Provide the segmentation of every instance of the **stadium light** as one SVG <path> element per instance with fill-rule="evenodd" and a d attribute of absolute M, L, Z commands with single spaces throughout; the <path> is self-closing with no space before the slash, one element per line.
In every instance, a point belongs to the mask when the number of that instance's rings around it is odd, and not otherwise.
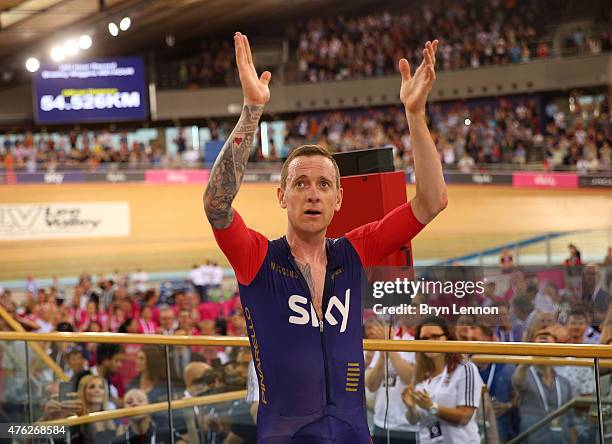
<path fill-rule="evenodd" d="M 65 57 L 66 53 L 65 49 L 61 46 L 54 46 L 51 50 L 50 55 L 53 61 L 57 62 L 61 62 Z"/>
<path fill-rule="evenodd" d="M 131 19 L 128 17 L 124 17 L 120 22 L 119 27 L 121 30 L 122 31 L 126 31 L 130 28 L 131 24 Z"/>
<path fill-rule="evenodd" d="M 108 29 L 110 34 L 113 36 L 117 36 L 119 33 L 119 29 L 115 23 L 114 22 L 110 22 L 108 25 Z"/>
<path fill-rule="evenodd" d="M 33 57 L 29 58 L 28 58 L 25 64 L 26 69 L 30 72 L 33 73 L 37 71 L 40 67 L 40 63 L 38 59 Z"/>
<path fill-rule="evenodd" d="M 78 44 L 81 49 L 84 50 L 89 49 L 92 45 L 92 40 L 90 36 L 88 35 L 81 35 L 78 40 Z"/>
<path fill-rule="evenodd" d="M 79 44 L 77 40 L 75 39 L 68 39 L 64 44 L 64 49 L 67 55 L 69 56 L 73 56 L 77 54 L 79 50 Z"/>

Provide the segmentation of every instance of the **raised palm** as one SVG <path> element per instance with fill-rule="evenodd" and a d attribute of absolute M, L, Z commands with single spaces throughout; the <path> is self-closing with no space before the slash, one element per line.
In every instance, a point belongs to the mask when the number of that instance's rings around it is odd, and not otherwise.
<path fill-rule="evenodd" d="M 399 67 L 402 79 L 400 93 L 400 98 L 406 109 L 411 113 L 424 113 L 428 95 L 431 90 L 436 77 L 435 70 L 435 63 L 436 59 L 435 55 L 438 44 L 438 39 L 431 42 L 427 42 L 423 51 L 423 61 L 411 77 L 409 62 L 403 57 L 399 62 Z"/>
<path fill-rule="evenodd" d="M 244 103 L 250 105 L 250 104 L 263 105 L 269 101 L 270 97 L 270 91 L 268 86 L 272 74 L 268 71 L 264 71 L 259 78 L 254 66 L 250 46 L 247 37 L 238 32 L 234 35 L 236 60 L 244 98 Z"/>

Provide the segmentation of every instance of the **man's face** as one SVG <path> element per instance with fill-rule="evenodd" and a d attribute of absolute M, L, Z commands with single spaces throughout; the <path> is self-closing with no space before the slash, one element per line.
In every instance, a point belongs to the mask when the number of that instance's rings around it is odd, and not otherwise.
<path fill-rule="evenodd" d="M 124 400 L 125 407 L 129 408 L 132 407 L 137 407 L 147 405 L 148 401 L 146 395 L 140 390 L 129 390 L 126 394 Z M 146 415 L 140 416 L 131 417 L 137 421 L 141 419 Z"/>
<path fill-rule="evenodd" d="M 243 350 L 238 355 L 236 361 L 236 371 L 240 376 L 246 380 L 248 376 L 248 368 L 252 358 L 251 352 L 247 350 Z"/>
<path fill-rule="evenodd" d="M 316 155 L 312 156 L 302 156 L 294 159 L 288 167 L 288 173 L 285 189 L 279 188 L 277 192 L 280 205 L 283 209 L 287 209 L 289 223 L 292 228 L 299 232 L 307 234 L 317 234 L 326 230 L 335 212 L 340 210 L 342 199 L 342 189 L 338 189 L 336 183 L 336 172 L 332 161 L 324 156 Z"/>
<path fill-rule="evenodd" d="M 169 311 L 163 311 L 160 315 L 160 323 L 163 329 L 167 330 L 171 330 L 173 326 L 174 317 L 172 311 L 167 310 Z"/>
<path fill-rule="evenodd" d="M 68 365 L 72 371 L 76 374 L 84 369 L 85 360 L 82 354 L 83 353 L 73 352 L 68 358 Z"/>
<path fill-rule="evenodd" d="M 597 279 L 597 270 L 595 267 L 591 266 L 587 266 L 584 271 L 583 274 L 585 284 L 589 286 L 595 286 Z"/>
<path fill-rule="evenodd" d="M 457 340 L 463 341 L 467 341 L 470 340 L 472 327 L 468 325 L 457 325 L 455 329 L 455 333 Z"/>
<path fill-rule="evenodd" d="M 189 312 L 185 310 L 183 310 L 179 312 L 178 320 L 179 326 L 187 331 L 189 331 L 192 325 L 191 317 Z"/>
<path fill-rule="evenodd" d="M 206 373 L 207 369 L 202 369 L 201 371 L 193 375 L 186 387 L 187 391 L 193 396 L 195 396 L 199 393 L 203 392 L 207 389 L 206 385 L 201 381 L 202 376 Z"/>
<path fill-rule="evenodd" d="M 122 364 L 122 357 L 123 357 L 121 353 L 117 353 L 119 354 L 115 354 L 109 362 L 110 363 L 108 369 L 111 375 L 112 374 L 116 373 L 119 368 Z"/>
<path fill-rule="evenodd" d="M 583 316 L 575 316 L 573 315 L 568 318 L 567 327 L 570 338 L 575 339 L 582 338 L 586 330 L 587 326 L 587 319 Z"/>
<path fill-rule="evenodd" d="M 212 336 L 216 334 L 214 321 L 210 320 L 205 320 L 200 323 L 200 326 L 201 334 L 207 336 Z"/>
<path fill-rule="evenodd" d="M 488 341 L 492 339 L 483 332 L 482 328 L 478 326 L 474 326 L 474 327 L 469 328 L 467 339 L 469 341 Z"/>

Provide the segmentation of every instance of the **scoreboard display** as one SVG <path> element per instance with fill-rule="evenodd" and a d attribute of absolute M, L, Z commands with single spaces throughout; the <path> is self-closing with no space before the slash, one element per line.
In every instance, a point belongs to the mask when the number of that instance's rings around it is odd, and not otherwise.
<path fill-rule="evenodd" d="M 35 117 L 37 124 L 75 124 L 92 122 L 136 121 L 146 119 L 148 102 L 143 59 L 137 57 L 81 62 L 71 62 L 54 65 L 43 65 L 36 73 L 33 84 Z"/>

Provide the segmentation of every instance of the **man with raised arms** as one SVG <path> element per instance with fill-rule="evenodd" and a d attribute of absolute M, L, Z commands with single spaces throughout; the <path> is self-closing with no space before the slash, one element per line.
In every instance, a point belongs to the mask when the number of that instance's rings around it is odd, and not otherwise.
<path fill-rule="evenodd" d="M 435 53 L 438 42 L 427 42 L 423 51 L 423 61 L 412 77 L 407 59 L 400 60 L 401 82 L 400 97 L 404 106 L 413 143 L 416 180 L 416 195 L 411 201 L 396 208 L 379 221 L 358 228 L 337 239 L 326 239 L 326 230 L 335 212 L 340 209 L 343 194 L 337 164 L 326 149 L 315 144 L 294 148 L 283 166 L 277 196 L 280 206 L 287 211 L 288 227 L 285 236 L 273 241 L 249 228 L 232 205 L 241 184 L 258 122 L 270 97 L 269 83 L 272 75 L 266 71 L 257 77 L 247 37 L 237 32 L 234 37 L 237 64 L 244 97 L 242 114 L 214 164 L 204 196 L 205 211 L 217 241 L 236 273 L 259 385 L 258 442 L 268 444 L 295 443 L 319 444 L 331 442 L 357 444 L 370 443 L 364 400 L 364 374 L 360 277 L 362 268 L 374 265 L 409 241 L 446 206 L 447 200 L 440 159 L 426 124 L 425 105 L 435 79 Z"/>

